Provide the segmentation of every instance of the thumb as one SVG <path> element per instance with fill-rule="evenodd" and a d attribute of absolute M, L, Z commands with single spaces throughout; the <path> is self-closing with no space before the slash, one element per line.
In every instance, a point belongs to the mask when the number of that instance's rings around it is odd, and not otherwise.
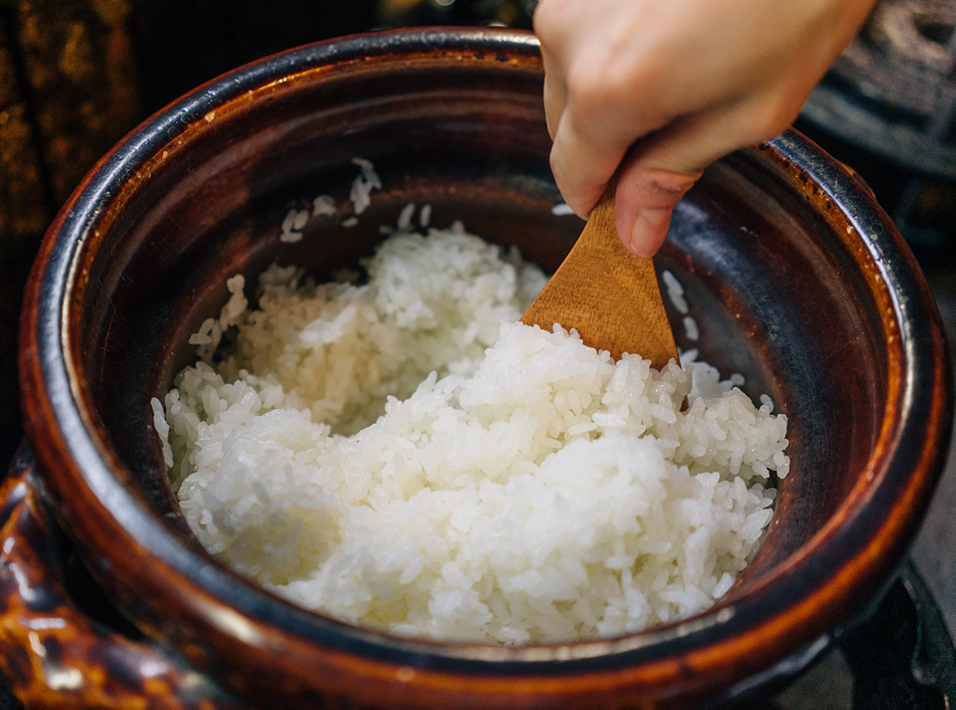
<path fill-rule="evenodd" d="M 638 160 L 625 164 L 619 176 L 615 198 L 615 212 L 618 235 L 626 249 L 639 256 L 653 256 L 663 244 L 668 231 L 673 211 L 676 205 L 702 174 L 703 169 L 687 173 L 680 172 L 661 165 L 648 164 L 644 161 Z"/>
<path fill-rule="evenodd" d="M 620 169 L 615 200 L 616 225 L 620 239 L 628 250 L 640 256 L 652 256 L 664 242 L 675 206 L 700 177 L 708 165 L 733 151 L 771 137 L 786 127 L 788 114 L 774 113 L 765 121 L 755 120 L 756 112 L 751 101 L 741 101 L 680 119 L 633 145 Z"/>

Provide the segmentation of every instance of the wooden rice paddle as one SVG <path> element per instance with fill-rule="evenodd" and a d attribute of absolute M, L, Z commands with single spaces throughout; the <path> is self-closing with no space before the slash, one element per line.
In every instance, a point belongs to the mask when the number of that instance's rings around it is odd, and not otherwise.
<path fill-rule="evenodd" d="M 634 256 L 623 247 L 616 232 L 614 208 L 614 190 L 611 186 L 593 209 L 580 237 L 564 261 L 523 316 L 522 322 L 551 331 L 555 322 L 567 329 L 575 328 L 586 345 L 609 351 L 616 361 L 625 353 L 639 354 L 659 369 L 678 356 L 675 341 L 664 307 L 652 258 Z"/>

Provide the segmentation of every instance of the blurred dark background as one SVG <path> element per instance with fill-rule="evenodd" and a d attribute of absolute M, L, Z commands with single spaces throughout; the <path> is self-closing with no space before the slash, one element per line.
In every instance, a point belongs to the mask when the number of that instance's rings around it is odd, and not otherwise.
<path fill-rule="evenodd" d="M 203 82 L 244 63 L 296 45 L 379 28 L 433 24 L 460 25 L 495 24 L 530 29 L 534 0 L 143 0 L 0 0 L 0 474 L 22 437 L 15 364 L 17 320 L 24 284 L 44 231 L 84 174 L 118 139 L 148 115 Z M 797 126 L 865 177 L 917 253 L 945 311 L 953 311 L 956 204 L 956 36 L 956 0 L 882 0 L 868 25 L 810 99 Z"/>

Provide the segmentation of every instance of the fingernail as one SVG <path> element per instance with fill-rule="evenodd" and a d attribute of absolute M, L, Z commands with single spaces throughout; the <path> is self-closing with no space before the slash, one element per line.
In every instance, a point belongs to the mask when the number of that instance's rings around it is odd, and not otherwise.
<path fill-rule="evenodd" d="M 639 213 L 634 223 L 630 237 L 629 251 L 639 256 L 649 257 L 654 255 L 660 247 L 666 236 L 670 221 L 671 214 L 669 210 L 651 209 L 645 209 Z"/>

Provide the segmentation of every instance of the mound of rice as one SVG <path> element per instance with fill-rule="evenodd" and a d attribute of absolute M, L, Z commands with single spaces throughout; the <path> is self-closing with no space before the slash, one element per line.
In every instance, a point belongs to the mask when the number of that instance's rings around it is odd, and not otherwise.
<path fill-rule="evenodd" d="M 705 363 L 671 364 L 659 373 L 637 355 L 615 362 L 557 326 L 553 334 L 516 322 L 546 279 L 539 270 L 455 227 L 392 236 L 369 261 L 367 284 L 312 284 L 293 268 L 272 267 L 260 277 L 259 310 L 246 311 L 241 280 L 229 281 L 233 299 L 195 338 L 206 359 L 180 373 L 164 404 L 153 400 L 157 430 L 167 436 L 166 457 L 183 512 L 202 545 L 229 566 L 298 605 L 404 635 L 510 644 L 539 643 L 631 633 L 697 613 L 725 594 L 752 555 L 770 520 L 775 490 L 767 485 L 771 470 L 787 475 L 786 420 L 766 398 L 760 407 Z M 237 338 L 215 365 L 210 358 L 222 332 L 238 324 Z"/>

